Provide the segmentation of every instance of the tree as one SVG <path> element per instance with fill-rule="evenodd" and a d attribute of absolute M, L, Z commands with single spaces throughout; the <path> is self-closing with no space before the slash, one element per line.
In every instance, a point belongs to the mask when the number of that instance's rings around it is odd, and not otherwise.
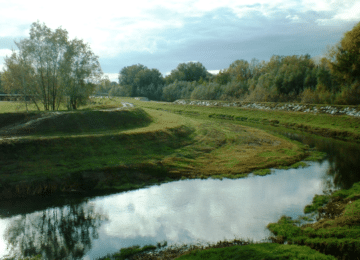
<path fill-rule="evenodd" d="M 356 82 L 360 82 L 360 22 L 355 25 L 351 31 L 346 32 L 344 36 L 338 45 L 334 47 L 328 52 L 332 62 L 330 67 L 333 73 L 338 77 L 339 81 L 345 82 L 348 86 Z"/>
<path fill-rule="evenodd" d="M 0 94 L 4 94 L 5 92 L 5 90 L 2 82 L 3 82 L 2 78 L 2 74 L 0 71 Z"/>
<path fill-rule="evenodd" d="M 130 89 L 131 96 L 135 97 L 136 96 L 138 95 L 138 91 L 137 87 L 135 83 L 135 79 L 138 72 L 147 68 L 147 67 L 141 64 L 137 64 L 137 65 L 128 66 L 123 68 L 119 73 L 119 85 Z"/>
<path fill-rule="evenodd" d="M 163 92 L 163 96 L 164 100 L 171 102 L 172 102 L 178 99 L 188 99 L 190 98 L 193 91 L 197 85 L 197 83 L 195 82 L 179 81 L 175 81 L 175 82 L 164 87 Z"/>
<path fill-rule="evenodd" d="M 95 94 L 101 95 L 108 94 L 111 89 L 113 86 L 113 85 L 108 76 L 103 76 L 105 77 L 101 78 L 99 82 L 96 86 L 95 90 Z M 115 83 L 114 81 L 115 85 L 117 85 L 116 81 Z"/>
<path fill-rule="evenodd" d="M 193 63 L 195 62 L 189 62 L 187 63 L 180 63 L 177 67 L 176 69 L 172 70 L 170 75 L 166 77 L 166 83 L 167 85 L 172 83 L 176 81 L 186 81 L 190 82 L 194 81 L 198 81 L 202 78 L 203 79 L 209 78 L 211 75 L 201 63 L 199 62 Z"/>
<path fill-rule="evenodd" d="M 10 57 L 5 57 L 5 67 L 6 69 L 3 73 L 2 77 L 4 86 L 4 90 L 9 93 L 13 93 L 20 94 L 24 95 L 25 100 L 29 98 L 34 103 L 38 110 L 40 110 L 39 106 L 37 101 L 40 95 L 39 90 L 37 87 L 36 80 L 34 76 L 34 71 L 30 64 L 28 55 L 21 48 L 18 53 L 13 52 Z M 25 102 L 26 106 L 27 111 L 27 102 Z"/>
<path fill-rule="evenodd" d="M 65 94 L 68 98 L 68 109 L 76 109 L 79 104 L 83 104 L 92 92 L 94 91 L 96 84 L 100 79 L 102 73 L 100 65 L 98 61 L 98 57 L 94 55 L 89 46 L 81 40 L 75 39 L 70 42 L 65 56 L 64 62 L 62 63 L 61 70 L 63 73 L 61 78 L 65 88 L 64 87 Z"/>
<path fill-rule="evenodd" d="M 143 65 L 139 64 L 125 67 L 120 71 L 119 76 L 119 82 L 120 86 L 124 88 L 129 90 L 124 92 L 130 92 L 132 97 L 139 96 L 145 96 L 149 98 L 149 99 L 160 100 L 162 96 L 162 89 L 164 84 L 164 80 L 159 70 L 155 69 L 149 69 Z"/>
<path fill-rule="evenodd" d="M 15 42 L 20 52 L 17 55 L 14 50 L 11 56 L 5 58 L 5 83 L 10 91 L 16 90 L 25 95 L 30 95 L 35 103 L 38 99 L 43 105 L 45 110 L 55 110 L 59 108 L 60 103 L 67 102 L 69 109 L 76 109 L 78 104 L 84 101 L 93 89 L 94 82 L 102 72 L 98 61 L 98 57 L 93 54 L 88 45 L 77 39 L 70 41 L 66 30 L 59 28 L 53 31 L 44 24 L 37 22 L 32 24 L 30 31 L 30 38 Z"/>
<path fill-rule="evenodd" d="M 219 84 L 221 85 L 225 85 L 231 81 L 231 76 L 229 72 L 225 70 L 220 70 L 218 74 L 214 77 L 214 81 Z"/>

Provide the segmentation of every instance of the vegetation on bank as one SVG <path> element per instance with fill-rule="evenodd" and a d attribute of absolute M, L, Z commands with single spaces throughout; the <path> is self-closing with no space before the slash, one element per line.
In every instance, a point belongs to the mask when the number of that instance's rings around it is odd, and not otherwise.
<path fill-rule="evenodd" d="M 274 233 L 275 237 L 272 238 L 274 242 L 300 245 L 309 247 L 323 253 L 332 255 L 339 259 L 359 259 L 360 251 L 360 240 L 359 236 L 360 230 L 360 183 L 355 183 L 352 188 L 335 191 L 331 195 L 315 196 L 312 204 L 305 207 L 305 213 L 316 212 L 318 221 L 314 223 L 307 223 L 300 225 L 300 220 L 294 220 L 289 217 L 284 216 L 276 223 L 272 223 L 268 225 L 268 229 Z"/>
<path fill-rule="evenodd" d="M 140 105 L 144 107 L 167 111 L 193 118 L 206 119 L 212 119 L 231 122 L 237 124 L 253 126 L 260 128 L 265 125 L 288 128 L 303 131 L 321 136 L 334 138 L 342 140 L 360 142 L 360 118 L 343 115 L 315 114 L 300 112 L 265 110 L 257 110 L 234 107 L 210 107 L 202 106 L 182 105 L 164 102 L 146 102 L 134 101 L 134 104 Z M 122 100 L 130 100 L 126 98 Z"/>
<path fill-rule="evenodd" d="M 243 246 L 234 246 L 225 248 L 202 250 L 195 250 L 188 254 L 187 254 L 175 259 L 184 260 L 188 260 L 207 259 L 211 260 L 222 259 L 242 259 L 247 260 L 254 259 L 265 259 L 269 260 L 282 259 L 324 259 L 336 259 L 335 257 L 322 254 L 318 252 L 307 247 L 303 247 L 294 245 L 282 245 L 266 243 L 261 244 L 255 244 Z"/>
<path fill-rule="evenodd" d="M 243 245 L 234 245 L 231 243 L 219 243 L 215 245 L 211 245 L 205 248 L 196 246 L 172 248 L 165 249 L 158 251 L 154 251 L 158 248 L 154 246 L 146 246 L 142 248 L 137 246 L 121 249 L 119 252 L 99 259 L 104 260 L 118 260 L 127 259 L 136 260 L 145 259 L 152 260 L 175 259 L 183 260 L 188 259 L 192 260 L 201 259 L 217 260 L 220 259 L 240 259 L 249 260 L 266 259 L 270 260 L 274 259 L 288 259 L 309 260 L 313 259 L 326 260 L 335 260 L 336 258 L 330 255 L 325 255 L 307 247 L 292 245 L 281 245 L 273 243 L 261 243 L 253 244 L 243 243 Z M 152 252 L 148 253 L 150 249 Z"/>
<path fill-rule="evenodd" d="M 8 122 L 0 131 L 1 174 L 2 197 L 25 196 L 40 194 L 52 194 L 56 192 L 120 191 L 143 187 L 147 185 L 182 178 L 241 178 L 258 169 L 291 165 L 306 157 L 307 153 L 306 148 L 298 143 L 292 142 L 281 137 L 270 135 L 263 131 L 235 124 L 218 122 L 210 118 L 196 120 L 160 110 L 133 108 L 127 110 L 103 109 L 108 106 L 113 107 L 115 101 L 98 99 L 93 106 L 101 106 L 103 110 L 91 110 L 89 106 L 84 110 L 70 112 L 26 113 L 0 113 L 0 120 Z"/>
<path fill-rule="evenodd" d="M 153 100 L 165 100 L 170 102 L 181 99 L 213 100 L 271 102 L 291 102 L 356 105 L 360 103 L 359 69 L 356 62 L 358 59 L 360 22 L 352 30 L 346 33 L 339 43 L 328 51 L 325 58 L 317 59 L 312 59 L 310 55 L 274 56 L 268 61 L 261 61 L 253 59 L 249 62 L 242 59 L 235 60 L 228 68 L 222 70 L 216 75 L 211 75 L 200 62 L 181 63 L 163 79 L 155 68 L 151 70 L 140 64 L 126 67 L 119 72 L 119 85 L 108 85 L 107 90 L 102 87 L 102 91 L 115 96 L 146 96 Z"/>

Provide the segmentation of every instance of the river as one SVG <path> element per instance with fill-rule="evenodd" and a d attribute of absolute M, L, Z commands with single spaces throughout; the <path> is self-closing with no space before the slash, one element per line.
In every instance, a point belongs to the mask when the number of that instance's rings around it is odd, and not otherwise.
<path fill-rule="evenodd" d="M 246 178 L 233 180 L 228 179 L 218 180 L 211 179 L 203 180 L 183 180 L 111 195 L 91 198 L 67 197 L 54 198 L 46 200 L 8 201 L 0 204 L 0 257 L 10 253 L 21 256 L 41 253 L 49 259 L 92 259 L 116 252 L 121 248 L 136 245 L 156 244 L 167 240 L 168 245 L 177 244 L 215 243 L 220 240 L 231 240 L 235 238 L 256 241 L 266 240 L 270 234 L 266 227 L 269 222 L 276 222 L 283 214 L 295 218 L 303 213 L 303 208 L 310 203 L 315 194 L 322 194 L 325 189 L 348 188 L 355 182 L 360 181 L 360 150 L 359 145 L 310 136 L 295 134 L 286 134 L 292 138 L 328 153 L 328 157 L 321 162 L 312 162 L 305 168 L 282 170 L 274 170 L 270 176 L 250 176 Z"/>

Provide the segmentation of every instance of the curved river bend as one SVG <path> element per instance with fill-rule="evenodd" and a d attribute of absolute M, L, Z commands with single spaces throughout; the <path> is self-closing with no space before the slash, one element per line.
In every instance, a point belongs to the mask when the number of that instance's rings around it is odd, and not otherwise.
<path fill-rule="evenodd" d="M 323 190 L 336 187 L 346 187 L 359 180 L 358 174 L 360 155 L 359 146 L 326 139 L 317 140 L 306 137 L 302 141 L 323 151 L 328 150 L 329 157 L 322 162 L 311 162 L 309 167 L 297 169 L 275 170 L 270 176 L 250 176 L 246 178 L 233 180 L 228 179 L 218 180 L 183 180 L 146 188 L 102 197 L 83 199 L 64 199 L 60 201 L 27 203 L 19 202 L 0 206 L 0 257 L 10 253 L 23 256 L 41 253 L 49 259 L 92 259 L 116 252 L 121 248 L 136 245 L 156 244 L 167 240 L 168 245 L 175 244 L 215 243 L 220 240 L 230 240 L 237 238 L 258 241 L 266 239 L 270 234 L 266 227 L 268 223 L 275 222 L 283 215 L 291 216 L 295 218 L 303 213 L 303 208 L 310 203 L 315 194 L 322 194 Z M 348 172 L 349 167 L 356 170 Z"/>

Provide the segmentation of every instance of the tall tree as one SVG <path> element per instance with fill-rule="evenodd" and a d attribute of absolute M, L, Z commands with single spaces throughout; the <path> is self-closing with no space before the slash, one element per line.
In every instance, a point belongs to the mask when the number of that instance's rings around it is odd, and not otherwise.
<path fill-rule="evenodd" d="M 64 89 L 65 94 L 68 98 L 67 104 L 69 109 L 77 109 L 78 104 L 83 104 L 94 90 L 97 82 L 99 82 L 102 74 L 100 65 L 98 61 L 98 57 L 93 54 L 88 44 L 85 44 L 82 40 L 74 39 L 69 44 L 65 56 L 64 61 L 60 66 L 63 73 L 61 78 L 63 83 L 66 87 Z"/>
<path fill-rule="evenodd" d="M 126 92 L 130 92 L 132 97 L 139 96 L 145 96 L 149 98 L 149 99 L 153 99 L 157 100 L 161 99 L 164 80 L 159 70 L 155 69 L 149 69 L 145 66 L 140 64 L 125 67 L 120 71 L 119 76 L 119 83 L 121 87 L 129 90 Z"/>
<path fill-rule="evenodd" d="M 176 81 L 186 81 L 190 82 L 194 81 L 198 81 L 201 79 L 205 79 L 210 77 L 211 75 L 206 69 L 202 63 L 198 62 L 190 62 L 186 63 L 180 63 L 177 67 L 176 69 L 172 70 L 170 75 L 165 78 L 166 82 L 167 85 Z"/>
<path fill-rule="evenodd" d="M 0 94 L 6 93 L 5 92 L 3 84 L 2 75 L 2 74 L 0 71 Z"/>
<path fill-rule="evenodd" d="M 342 39 L 339 44 L 330 50 L 329 55 L 332 61 L 331 66 L 332 71 L 340 80 L 344 82 L 348 85 L 352 84 L 356 82 L 360 83 L 360 22 L 354 26 L 352 30 L 347 32 Z"/>
<path fill-rule="evenodd" d="M 88 45 L 77 39 L 70 41 L 66 30 L 59 28 L 53 31 L 44 24 L 37 22 L 32 24 L 30 31 L 30 38 L 15 42 L 19 50 L 18 56 L 14 51 L 10 57 L 5 58 L 5 67 L 6 81 L 9 88 L 16 89 L 18 88 L 22 94 L 31 96 L 35 102 L 37 98 L 43 105 L 45 110 L 57 110 L 61 102 L 67 101 L 69 108 L 76 109 L 78 103 L 80 103 L 88 96 L 92 89 L 93 81 L 101 75 L 101 71 L 97 56 L 92 53 Z"/>

